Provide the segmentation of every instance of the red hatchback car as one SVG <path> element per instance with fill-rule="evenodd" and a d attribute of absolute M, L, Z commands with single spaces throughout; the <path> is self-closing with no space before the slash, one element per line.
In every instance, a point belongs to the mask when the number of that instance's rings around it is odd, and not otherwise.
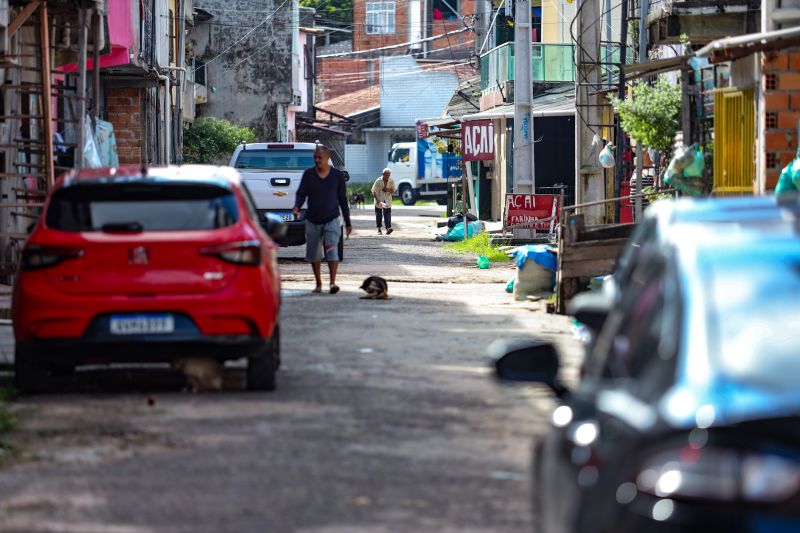
<path fill-rule="evenodd" d="M 124 362 L 170 362 L 183 357 L 209 357 L 221 360 L 248 358 L 247 385 L 250 390 L 274 390 L 275 374 L 280 359 L 279 336 L 280 279 L 276 256 L 277 248 L 269 234 L 277 238 L 286 227 L 274 219 L 260 220 L 248 191 L 232 168 L 187 165 L 179 167 L 150 168 L 126 167 L 74 171 L 59 179 L 45 205 L 43 215 L 31 234 L 23 253 L 13 295 L 13 322 L 16 341 L 15 372 L 18 388 L 27 392 L 44 390 L 50 374 L 69 372 L 81 364 Z"/>

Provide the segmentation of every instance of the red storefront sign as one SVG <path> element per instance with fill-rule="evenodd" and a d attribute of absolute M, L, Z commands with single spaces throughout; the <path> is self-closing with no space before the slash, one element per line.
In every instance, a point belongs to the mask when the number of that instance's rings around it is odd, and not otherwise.
<path fill-rule="evenodd" d="M 465 161 L 490 160 L 494 160 L 494 132 L 492 120 L 477 120 L 462 123 L 462 156 Z"/>
<path fill-rule="evenodd" d="M 506 200 L 505 219 L 504 223 L 506 227 L 529 228 L 553 233 L 558 223 L 558 218 L 561 206 L 560 195 L 536 194 L 506 194 Z"/>

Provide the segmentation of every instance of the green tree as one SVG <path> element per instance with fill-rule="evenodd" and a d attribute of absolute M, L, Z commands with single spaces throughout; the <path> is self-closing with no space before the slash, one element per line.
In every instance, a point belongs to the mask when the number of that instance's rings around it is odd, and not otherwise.
<path fill-rule="evenodd" d="M 193 125 L 184 129 L 183 160 L 186 163 L 215 164 L 221 156 L 229 156 L 241 142 L 255 142 L 255 135 L 253 130 L 247 127 L 233 124 L 227 120 L 205 117 L 196 120 Z"/>
<path fill-rule="evenodd" d="M 612 104 L 620 115 L 622 129 L 633 139 L 645 146 L 665 153 L 669 151 L 675 135 L 680 125 L 680 116 L 682 99 L 680 84 L 673 85 L 665 77 L 659 77 L 655 84 L 650 85 L 645 82 L 639 82 L 634 85 L 632 98 L 621 100 L 615 97 L 611 98 Z"/>
<path fill-rule="evenodd" d="M 314 8 L 324 18 L 335 21 L 346 22 L 352 22 L 353 18 L 353 5 L 352 0 L 300 0 L 300 6 Z"/>

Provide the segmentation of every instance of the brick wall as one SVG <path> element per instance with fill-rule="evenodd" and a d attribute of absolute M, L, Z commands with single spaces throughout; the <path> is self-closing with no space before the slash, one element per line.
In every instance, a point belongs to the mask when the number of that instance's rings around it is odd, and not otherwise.
<path fill-rule="evenodd" d="M 113 123 L 119 157 L 120 164 L 142 164 L 142 158 L 144 121 L 142 119 L 142 88 L 114 88 L 107 91 L 106 102 L 106 109 L 109 122 Z"/>
<path fill-rule="evenodd" d="M 764 93 L 765 135 L 765 149 L 764 160 L 766 167 L 766 189 L 774 189 L 781 171 L 786 166 L 795 158 L 798 145 L 797 135 L 800 118 L 800 48 L 793 48 L 783 51 L 764 54 L 762 61 L 762 77 L 761 82 Z"/>
<path fill-rule="evenodd" d="M 370 35 L 366 34 L 366 8 L 367 0 L 355 0 L 353 8 L 354 25 L 353 42 L 353 50 L 358 51 L 393 45 L 408 42 L 409 9 L 413 6 L 406 0 L 395 0 L 395 30 L 393 34 Z M 435 20 L 430 12 L 427 18 L 427 32 L 423 31 L 429 37 L 464 28 L 462 20 Z M 428 43 L 429 50 L 461 46 L 473 39 L 473 34 L 465 32 L 450 37 L 449 44 L 447 38 L 438 39 Z M 452 0 L 448 3 L 456 7 L 463 16 L 475 13 L 475 0 Z M 404 48 L 396 51 L 388 51 L 387 55 L 403 54 L 408 52 Z M 421 15 L 419 20 L 424 23 L 425 17 Z M 417 3 L 421 10 L 424 2 Z M 429 10 L 432 3 L 428 2 Z M 455 6 L 457 1 L 459 5 Z"/>
<path fill-rule="evenodd" d="M 317 83 L 322 92 L 320 102 L 372 86 L 380 84 L 380 58 L 371 59 L 355 56 L 357 57 L 325 58 L 318 60 Z"/>

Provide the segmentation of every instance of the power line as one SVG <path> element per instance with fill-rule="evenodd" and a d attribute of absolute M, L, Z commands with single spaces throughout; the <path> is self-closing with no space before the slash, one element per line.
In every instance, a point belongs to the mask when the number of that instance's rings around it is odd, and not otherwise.
<path fill-rule="evenodd" d="M 460 34 L 471 30 L 471 28 L 461 28 L 463 29 L 456 30 L 435 36 L 430 37 L 414 41 L 411 41 L 398 44 L 365 50 L 321 55 L 317 56 L 318 59 L 338 57 L 346 57 L 354 55 L 360 55 L 378 51 L 402 48 L 414 44 L 418 44 L 448 37 L 450 35 Z"/>
<path fill-rule="evenodd" d="M 210 64 L 214 62 L 250 36 L 254 31 L 266 23 L 286 5 L 290 0 L 284 0 L 279 7 L 258 24 L 249 31 L 241 38 L 236 41 L 220 53 L 205 63 L 206 68 Z M 194 70 L 196 72 L 200 67 L 199 67 Z"/>

